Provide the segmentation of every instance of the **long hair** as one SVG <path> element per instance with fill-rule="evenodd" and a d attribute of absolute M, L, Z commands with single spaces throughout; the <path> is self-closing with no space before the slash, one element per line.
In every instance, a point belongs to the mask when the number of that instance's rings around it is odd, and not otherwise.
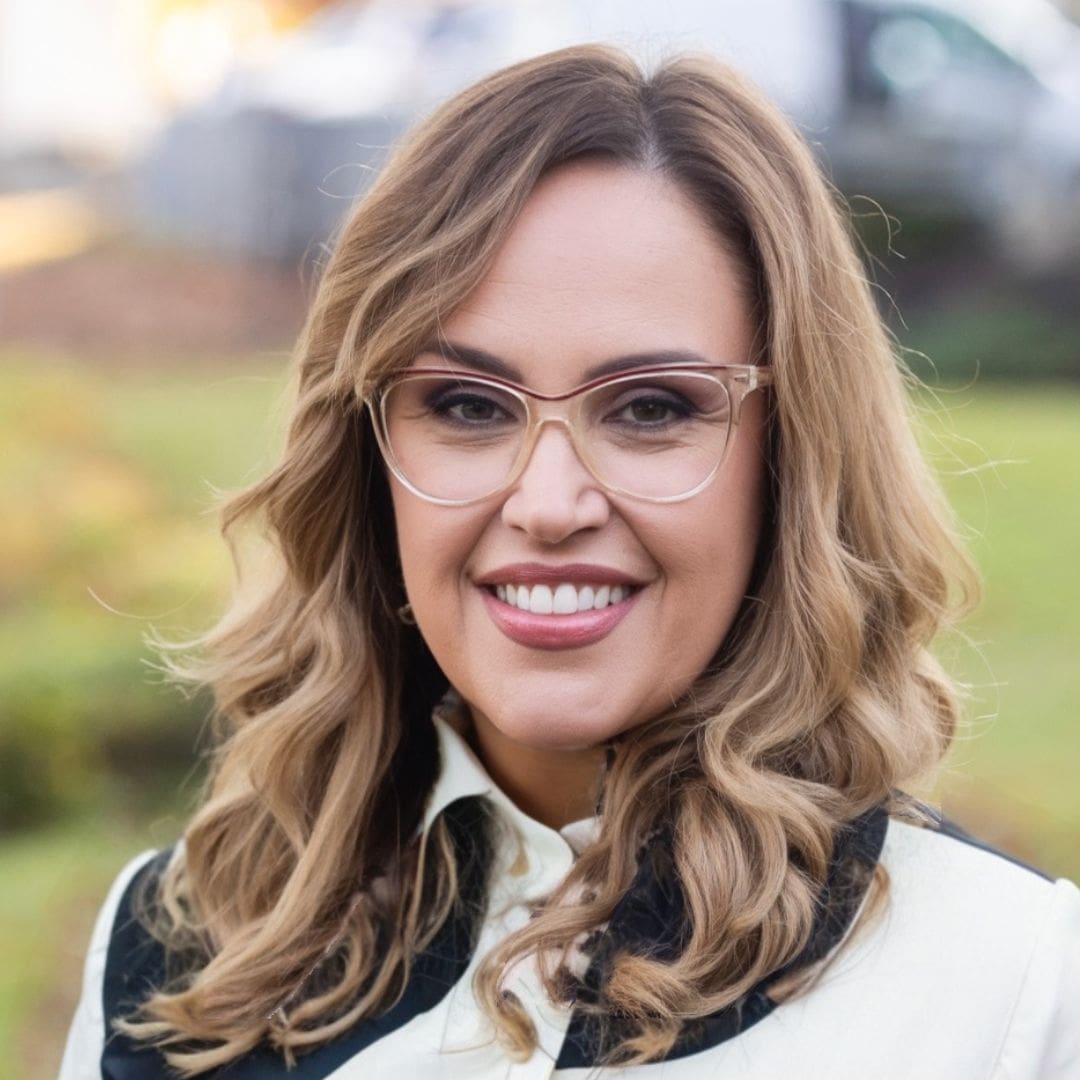
<path fill-rule="evenodd" d="M 271 474 L 227 503 L 223 526 L 235 551 L 241 531 L 258 526 L 271 554 L 218 626 L 174 664 L 178 675 L 213 686 L 220 737 L 207 794 L 157 892 L 158 934 L 196 959 L 184 978 L 152 995 L 122 1029 L 162 1046 L 171 1065 L 187 1075 L 228 1062 L 266 1039 L 290 1056 L 388 1008 L 404 988 L 411 962 L 449 915 L 459 891 L 452 840 L 441 821 L 421 837 L 416 827 L 438 763 L 429 716 L 446 683 L 417 632 L 393 617 L 404 596 L 388 492 L 362 399 L 388 373 L 410 363 L 438 326 L 477 286 L 540 177 L 560 164 L 587 157 L 662 176 L 691 198 L 739 264 L 758 330 L 760 360 L 773 368 L 768 529 L 753 589 L 718 655 L 680 703 L 622 737 L 606 778 L 600 833 L 532 920 L 483 958 L 473 989 L 511 1055 L 527 1056 L 537 1039 L 526 1014 L 499 985 L 510 963 L 535 953 L 552 1000 L 573 942 L 605 922 L 632 880 L 642 842 L 662 823 L 674 836 L 673 857 L 688 911 L 686 943 L 678 957 L 616 956 L 601 995 L 603 1006 L 631 1025 L 617 1057 L 630 1063 L 663 1055 L 684 1021 L 722 1009 L 801 952 L 840 827 L 932 770 L 951 742 L 959 711 L 953 686 L 926 648 L 974 595 L 975 581 L 912 433 L 903 375 L 838 204 L 804 141 L 752 85 L 711 58 L 679 58 L 646 75 L 620 50 L 582 45 L 502 69 L 452 99 L 407 137 L 344 227 L 317 290 L 297 351 L 297 391 L 285 448 Z M 330 976 L 308 980 L 330 952 Z"/>

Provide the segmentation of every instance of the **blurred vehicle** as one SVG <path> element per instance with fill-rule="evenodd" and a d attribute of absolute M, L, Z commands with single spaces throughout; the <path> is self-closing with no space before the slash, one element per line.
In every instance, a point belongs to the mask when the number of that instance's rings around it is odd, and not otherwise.
<path fill-rule="evenodd" d="M 723 0 L 689 0 L 666 4 L 645 0 L 592 0 L 578 6 L 594 36 L 648 46 L 660 27 L 675 44 L 707 48 L 744 69 L 797 121 L 818 149 L 839 189 L 936 215 L 968 217 L 988 227 L 1011 262 L 1030 266 L 1049 265 L 1080 252 L 1080 30 L 1048 0 L 759 0 L 750 6 Z"/>
<path fill-rule="evenodd" d="M 330 236 L 351 201 L 365 189 L 397 135 L 440 98 L 505 63 L 574 41 L 612 40 L 649 62 L 673 50 L 709 49 L 746 71 L 804 128 L 842 191 L 973 217 L 991 229 L 1011 258 L 1028 265 L 1049 264 L 1080 249 L 1080 31 L 1045 0 L 758 0 L 751 5 L 725 0 L 523 0 L 500 2 L 373 1 L 362 5 L 341 0 L 294 32 L 265 66 L 237 69 L 214 98 L 170 125 L 138 174 L 145 222 L 177 239 L 223 251 L 290 259 Z"/>
<path fill-rule="evenodd" d="M 841 0 L 847 86 L 844 114 L 827 146 L 837 179 L 843 190 L 862 190 L 939 210 L 966 212 L 992 229 L 1001 249 L 1013 262 L 1034 267 L 1050 265 L 1080 252 L 1080 30 L 1045 0 L 938 0 L 937 4 L 874 0 Z"/>

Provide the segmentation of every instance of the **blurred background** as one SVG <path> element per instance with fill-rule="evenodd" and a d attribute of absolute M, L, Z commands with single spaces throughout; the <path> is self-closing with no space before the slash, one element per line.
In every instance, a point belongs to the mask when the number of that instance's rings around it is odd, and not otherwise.
<path fill-rule="evenodd" d="M 910 366 L 930 387 L 915 397 L 926 440 L 986 578 L 986 601 L 961 634 L 940 644 L 942 658 L 970 687 L 969 718 L 935 795 L 965 826 L 1052 873 L 1080 878 L 1077 703 L 1080 693 L 1080 0 L 754 0 L 506 0 L 500 3 L 371 0 L 0 0 L 0 793 L 0 1060 L 19 1078 L 55 1076 L 91 922 L 109 881 L 132 853 L 173 842 L 197 792 L 207 700 L 165 686 L 143 637 L 151 630 L 175 639 L 204 629 L 227 600 L 231 570 L 214 518 L 215 493 L 250 481 L 275 458 L 289 352 L 337 224 L 370 181 L 397 135 L 447 93 L 501 64 L 577 40 L 612 39 L 650 60 L 676 49 L 707 48 L 743 67 L 793 116 L 848 202 L 883 309 Z"/>

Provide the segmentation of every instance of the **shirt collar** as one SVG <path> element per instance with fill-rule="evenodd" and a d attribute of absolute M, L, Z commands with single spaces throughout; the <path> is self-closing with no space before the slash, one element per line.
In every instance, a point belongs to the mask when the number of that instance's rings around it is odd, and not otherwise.
<path fill-rule="evenodd" d="M 568 846 L 575 857 L 594 839 L 599 825 L 599 818 L 588 818 L 573 822 L 556 831 L 528 816 L 510 800 L 489 775 L 464 735 L 468 722 L 467 714 L 453 699 L 443 702 L 434 712 L 432 719 L 437 737 L 440 766 L 440 772 L 428 798 L 419 830 L 426 834 L 440 814 L 452 803 L 467 797 L 487 797 L 525 839 L 545 845 Z"/>
<path fill-rule="evenodd" d="M 497 788 L 463 735 L 453 725 L 459 722 L 456 717 L 452 722 L 447 710 L 438 708 L 432 718 L 437 738 L 440 769 L 438 777 L 430 792 L 421 825 L 421 832 L 427 833 L 438 817 L 451 803 L 466 797 L 492 796 Z"/>

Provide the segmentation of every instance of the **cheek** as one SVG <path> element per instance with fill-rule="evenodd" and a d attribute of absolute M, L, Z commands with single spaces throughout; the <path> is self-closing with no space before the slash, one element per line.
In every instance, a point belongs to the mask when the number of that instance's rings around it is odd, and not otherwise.
<path fill-rule="evenodd" d="M 675 526 L 667 531 L 667 585 L 671 593 L 668 617 L 683 622 L 686 663 L 699 664 L 698 672 L 709 662 L 726 637 L 748 590 L 762 534 L 766 493 L 764 464 L 752 445 L 749 453 L 727 463 L 732 467 L 698 500 L 690 500 Z"/>
<path fill-rule="evenodd" d="M 405 587 L 415 612 L 440 622 L 453 617 L 456 597 L 465 582 L 465 570 L 483 526 L 475 511 L 470 508 L 446 508 L 427 503 L 394 484 L 392 490 L 401 564 Z"/>
<path fill-rule="evenodd" d="M 678 534 L 682 539 L 687 576 L 711 579 L 715 588 L 744 584 L 754 561 L 762 531 L 765 495 L 765 471 L 761 458 L 748 452 L 727 463 L 731 467 L 697 500 L 688 501 L 686 517 L 678 523 Z"/>
<path fill-rule="evenodd" d="M 422 527 L 423 512 L 417 512 L 415 500 L 406 495 L 402 495 L 395 485 L 393 493 L 393 503 L 399 555 L 406 586 L 411 595 L 413 591 L 409 586 L 418 584 L 416 579 L 420 570 L 427 562 L 424 541 L 426 534 Z"/>
<path fill-rule="evenodd" d="M 740 529 L 703 528 L 683 545 L 677 566 L 673 567 L 668 580 L 672 595 L 671 617 L 681 620 L 686 639 L 694 643 L 694 651 L 706 664 L 723 641 L 748 590 L 756 553 L 759 534 L 758 521 L 740 516 Z"/>

